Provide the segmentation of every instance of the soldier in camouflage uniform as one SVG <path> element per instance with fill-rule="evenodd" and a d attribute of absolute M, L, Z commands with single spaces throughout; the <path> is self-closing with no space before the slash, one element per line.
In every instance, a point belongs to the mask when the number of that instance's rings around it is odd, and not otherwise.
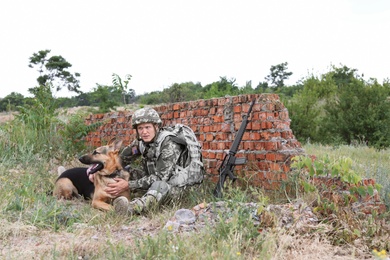
<path fill-rule="evenodd" d="M 144 195 L 129 202 L 126 197 L 118 197 L 113 203 L 115 211 L 121 214 L 130 215 L 134 213 L 141 213 L 153 205 L 167 201 L 171 199 L 179 198 L 187 188 L 196 183 L 180 183 L 180 180 L 186 178 L 173 178 L 176 168 L 185 168 L 189 162 L 188 151 L 184 145 L 178 142 L 171 136 L 164 134 L 164 130 L 160 130 L 162 122 L 158 114 L 154 109 L 148 108 L 143 108 L 136 111 L 132 118 L 132 126 L 136 129 L 137 135 L 137 139 L 130 145 L 123 150 L 121 154 L 122 160 L 126 166 L 134 156 L 141 155 L 142 159 L 143 170 L 129 169 L 132 177 L 129 182 L 118 178 L 116 183 L 108 185 L 107 192 L 115 196 L 127 189 L 131 189 L 132 195 L 139 191 L 143 191 Z M 161 138 L 160 155 L 156 158 L 156 147 L 160 136 Z M 197 179 L 203 180 L 203 166 Z"/>

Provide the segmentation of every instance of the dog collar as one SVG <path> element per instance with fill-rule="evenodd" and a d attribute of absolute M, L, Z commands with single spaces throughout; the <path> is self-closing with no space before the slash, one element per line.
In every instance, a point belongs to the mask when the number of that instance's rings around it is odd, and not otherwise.
<path fill-rule="evenodd" d="M 121 170 L 117 170 L 115 171 L 111 174 L 110 175 L 106 175 L 105 177 L 110 178 L 114 178 L 120 176 L 120 174 Z"/>

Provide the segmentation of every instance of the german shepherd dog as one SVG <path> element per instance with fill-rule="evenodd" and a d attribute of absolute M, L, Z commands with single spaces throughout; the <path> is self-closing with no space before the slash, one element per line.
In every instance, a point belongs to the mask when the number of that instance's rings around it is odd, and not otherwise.
<path fill-rule="evenodd" d="M 57 198 L 71 199 L 74 197 L 81 195 L 87 199 L 92 197 L 92 206 L 98 209 L 107 210 L 107 211 L 112 209 L 111 200 L 116 198 L 104 191 L 108 183 L 114 183 L 116 177 L 122 178 L 128 181 L 130 176 L 129 172 L 123 170 L 119 154 L 119 151 L 123 141 L 112 141 L 107 145 L 96 148 L 92 153 L 86 154 L 79 158 L 79 161 L 90 166 L 89 168 L 75 168 L 67 170 L 60 175 L 56 181 L 53 193 Z M 130 201 L 130 192 L 129 190 L 118 195 L 127 197 Z M 89 181 L 89 175 L 94 173 L 94 183 Z"/>

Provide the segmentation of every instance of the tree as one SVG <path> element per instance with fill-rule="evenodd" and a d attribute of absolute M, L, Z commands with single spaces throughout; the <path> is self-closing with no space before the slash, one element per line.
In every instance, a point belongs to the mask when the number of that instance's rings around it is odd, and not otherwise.
<path fill-rule="evenodd" d="M 252 87 L 252 83 L 251 81 L 247 81 L 244 87 L 241 88 L 240 91 L 241 94 L 251 94 L 255 93 L 255 91 Z"/>
<path fill-rule="evenodd" d="M 97 86 L 92 94 L 93 98 L 98 102 L 95 103 L 99 105 L 99 112 L 105 113 L 108 112 L 116 106 L 118 105 L 118 103 L 113 96 L 115 96 L 115 92 L 119 92 L 117 91 L 119 90 L 111 86 L 105 86 L 97 84 Z"/>
<path fill-rule="evenodd" d="M 255 91 L 256 92 L 261 93 L 265 93 L 267 89 L 269 86 L 267 82 L 258 82 L 260 83 L 256 86 Z"/>
<path fill-rule="evenodd" d="M 211 84 L 205 86 L 203 90 L 204 92 L 204 98 L 208 98 L 221 97 L 226 95 L 230 95 L 235 96 L 233 95 L 238 95 L 240 91 L 239 90 L 238 86 L 236 84 L 236 79 L 234 78 L 228 79 L 225 77 L 220 77 L 220 81 L 211 83 Z"/>
<path fill-rule="evenodd" d="M 131 79 L 132 76 L 130 74 L 126 74 L 125 76 L 125 80 L 122 81 L 121 77 L 117 74 L 113 73 L 112 76 L 112 82 L 113 86 L 119 90 L 122 93 L 123 101 L 124 104 L 127 104 L 126 100 L 126 96 L 129 96 L 129 98 L 133 98 L 135 96 L 135 91 L 131 89 L 130 89 L 128 93 L 127 90 L 128 84 Z M 132 96 L 133 94 L 134 96 Z"/>
<path fill-rule="evenodd" d="M 271 85 L 278 89 L 284 86 L 284 80 L 288 79 L 293 73 L 286 70 L 288 69 L 287 67 L 288 63 L 286 62 L 282 63 L 277 65 L 271 66 L 270 70 L 270 74 L 265 77 L 265 80 L 271 83 Z"/>
<path fill-rule="evenodd" d="M 80 76 L 79 72 L 73 74 L 68 71 L 68 69 L 73 66 L 61 56 L 55 56 L 47 57 L 51 50 L 42 50 L 38 52 L 33 54 L 29 59 L 29 68 L 38 67 L 38 71 L 40 75 L 37 79 L 39 86 L 49 84 L 53 87 L 58 91 L 65 87 L 72 92 L 81 93 L 78 79 L 76 78 Z M 34 92 L 34 88 L 30 88 L 28 92 L 32 93 Z"/>
<path fill-rule="evenodd" d="M 14 92 L 12 92 L 4 98 L 2 99 L 0 99 L 0 111 L 14 111 L 19 109 L 16 107 L 23 105 L 24 101 L 24 97 L 22 94 Z"/>
<path fill-rule="evenodd" d="M 318 78 L 311 76 L 306 79 L 302 85 L 302 89 L 294 93 L 293 97 L 288 99 L 284 96 L 285 101 L 282 101 L 288 109 L 291 122 L 291 128 L 294 132 L 294 134 L 301 142 L 310 140 L 314 142 L 322 141 L 321 136 L 317 133 L 320 131 L 321 115 L 322 109 L 320 99 L 321 98 L 318 90 L 322 82 Z"/>
<path fill-rule="evenodd" d="M 390 125 L 390 105 L 388 98 L 390 95 L 390 89 L 386 84 L 380 85 L 374 78 L 366 82 L 356 74 L 357 70 L 345 67 L 339 68 L 334 68 L 329 74 L 337 87 L 337 91 L 335 95 L 328 98 L 325 108 L 326 114 L 324 128 L 334 136 L 339 138 L 349 144 L 358 141 L 379 148 L 390 146 L 390 131 L 388 126 Z"/>
<path fill-rule="evenodd" d="M 168 102 L 180 102 L 185 101 L 194 100 L 198 99 L 200 92 L 202 89 L 200 83 L 195 84 L 192 82 L 186 82 L 184 83 L 175 83 L 171 85 L 168 89 L 164 89 L 163 93 L 164 92 L 166 92 L 168 96 Z"/>

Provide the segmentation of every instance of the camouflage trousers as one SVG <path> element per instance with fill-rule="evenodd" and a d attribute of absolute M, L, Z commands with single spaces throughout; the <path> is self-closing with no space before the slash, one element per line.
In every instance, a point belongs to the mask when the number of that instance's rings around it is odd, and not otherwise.
<path fill-rule="evenodd" d="M 142 196 L 140 192 L 137 195 L 142 197 L 135 198 L 129 202 L 129 207 L 133 208 L 135 213 L 140 213 L 151 208 L 152 206 L 167 204 L 171 202 L 178 202 L 184 198 L 192 191 L 199 190 L 200 186 L 199 184 L 188 186 L 179 187 L 170 185 L 164 181 L 155 181 L 150 187 Z"/>

